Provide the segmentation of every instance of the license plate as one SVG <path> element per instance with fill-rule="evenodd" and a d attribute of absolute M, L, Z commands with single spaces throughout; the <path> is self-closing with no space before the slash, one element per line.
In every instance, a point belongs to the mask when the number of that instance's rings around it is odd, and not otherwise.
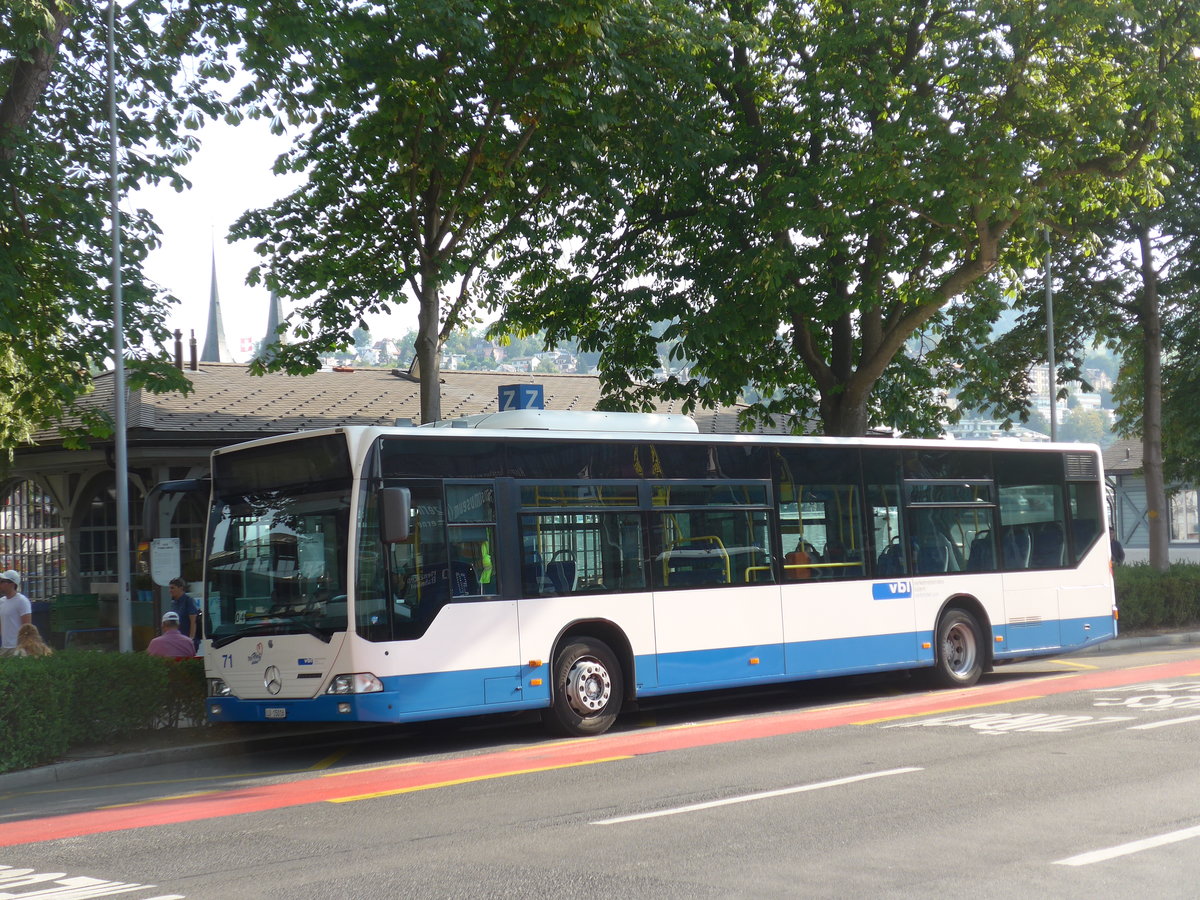
<path fill-rule="evenodd" d="M 265 708 L 265 718 L 270 719 L 282 719 L 286 718 L 287 712 L 286 708 Z"/>

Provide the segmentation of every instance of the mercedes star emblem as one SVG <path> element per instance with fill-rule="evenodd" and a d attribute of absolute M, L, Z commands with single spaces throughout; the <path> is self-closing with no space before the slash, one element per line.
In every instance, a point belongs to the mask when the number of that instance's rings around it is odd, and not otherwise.
<path fill-rule="evenodd" d="M 265 670 L 264 677 L 264 684 L 269 693 L 276 696 L 282 690 L 282 677 L 279 670 L 276 666 L 272 665 Z"/>

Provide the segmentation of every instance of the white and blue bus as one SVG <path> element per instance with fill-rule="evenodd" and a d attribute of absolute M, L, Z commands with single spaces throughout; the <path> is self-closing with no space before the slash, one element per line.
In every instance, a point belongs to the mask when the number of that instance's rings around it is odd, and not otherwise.
<path fill-rule="evenodd" d="M 922 669 L 941 686 L 969 686 L 997 662 L 1083 648 L 1115 637 L 1116 617 L 1100 455 L 1094 446 L 700 434 L 685 416 L 512 410 L 424 428 L 339 427 L 259 440 L 214 452 L 203 617 L 211 721 L 411 721 L 538 708 L 553 729 L 569 735 L 598 734 L 611 726 L 625 701 L 649 696 L 892 670 Z"/>

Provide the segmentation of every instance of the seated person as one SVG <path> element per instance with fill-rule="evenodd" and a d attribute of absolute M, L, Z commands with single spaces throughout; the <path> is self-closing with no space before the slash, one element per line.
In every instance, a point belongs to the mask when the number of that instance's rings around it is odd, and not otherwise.
<path fill-rule="evenodd" d="M 168 658 L 191 657 L 195 655 L 195 647 L 191 638 L 181 633 L 179 614 L 173 611 L 167 611 L 163 616 L 161 622 L 162 633 L 150 641 L 146 652 L 151 655 Z"/>

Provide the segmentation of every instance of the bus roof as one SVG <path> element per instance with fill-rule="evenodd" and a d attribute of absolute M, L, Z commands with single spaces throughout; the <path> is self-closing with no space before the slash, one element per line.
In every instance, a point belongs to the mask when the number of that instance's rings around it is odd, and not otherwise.
<path fill-rule="evenodd" d="M 512 430 L 536 430 L 590 432 L 688 433 L 699 434 L 699 429 L 695 420 L 685 415 L 673 414 L 530 409 L 519 409 L 471 415 L 424 424 L 419 428 L 470 428 Z"/>
<path fill-rule="evenodd" d="M 990 440 L 948 440 L 878 436 L 842 437 L 766 434 L 745 432 L 712 434 L 701 434 L 694 420 L 687 416 L 675 414 L 547 410 L 514 410 L 479 414 L 418 425 L 349 425 L 303 430 L 287 435 L 274 435 L 215 449 L 214 456 L 248 447 L 280 443 L 332 433 L 348 434 L 353 444 L 372 440 L 381 435 L 405 435 L 418 440 L 449 438 L 448 430 L 483 439 L 504 435 L 515 438 L 602 441 L 606 439 L 654 439 L 684 442 L 739 443 L 778 445 L 841 446 L 908 448 L 956 450 L 1016 450 L 1024 452 L 1079 452 L 1100 453 L 1097 445 L 1068 442 L 1043 443 L 1005 442 Z"/>

